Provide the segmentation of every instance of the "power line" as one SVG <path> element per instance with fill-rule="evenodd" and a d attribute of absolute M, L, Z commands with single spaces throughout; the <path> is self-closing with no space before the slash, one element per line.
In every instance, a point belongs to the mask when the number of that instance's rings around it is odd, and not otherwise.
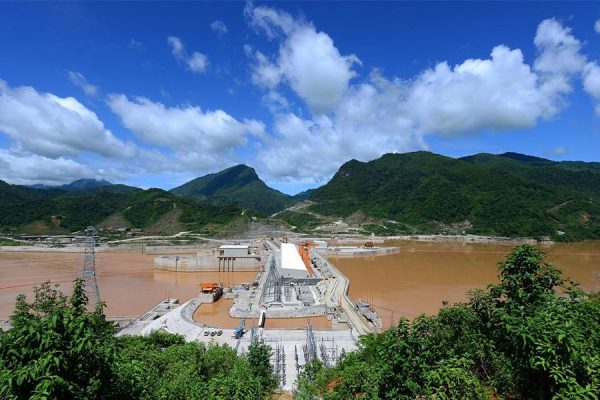
<path fill-rule="evenodd" d="M 85 282 L 85 287 L 88 298 L 91 301 L 88 303 L 95 307 L 100 301 L 99 289 L 97 283 L 96 278 L 95 259 L 96 261 L 95 252 L 95 239 L 96 231 L 93 226 L 88 226 L 86 230 L 86 235 L 84 259 L 83 272 L 83 278 Z"/>

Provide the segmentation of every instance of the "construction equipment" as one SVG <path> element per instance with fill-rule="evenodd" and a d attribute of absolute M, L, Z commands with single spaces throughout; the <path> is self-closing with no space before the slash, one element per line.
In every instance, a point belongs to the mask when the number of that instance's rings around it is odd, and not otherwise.
<path fill-rule="evenodd" d="M 243 336 L 245 332 L 244 328 L 245 324 L 245 319 L 241 318 L 240 323 L 234 332 L 234 337 L 235 339 L 239 339 Z"/>
<path fill-rule="evenodd" d="M 305 265 L 307 271 L 308 277 L 312 277 L 313 275 L 313 271 L 311 263 L 310 252 L 310 247 L 315 245 L 316 244 L 312 242 L 304 241 L 298 248 L 299 253 L 301 258 Z"/>
<path fill-rule="evenodd" d="M 201 282 L 198 286 L 200 287 L 202 292 L 205 293 L 213 293 L 218 291 L 222 291 L 223 286 L 219 283 L 213 282 Z"/>

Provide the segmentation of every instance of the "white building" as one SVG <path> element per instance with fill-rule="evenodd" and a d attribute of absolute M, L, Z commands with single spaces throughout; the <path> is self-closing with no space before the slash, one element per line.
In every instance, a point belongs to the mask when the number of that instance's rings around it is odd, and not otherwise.
<path fill-rule="evenodd" d="M 249 254 L 249 245 L 223 245 L 219 247 L 219 257 L 247 257 Z"/>
<path fill-rule="evenodd" d="M 305 266 L 295 245 L 290 243 L 282 243 L 280 252 L 281 254 L 280 271 L 280 276 L 285 278 L 304 279 L 308 277 L 308 274 Z"/>

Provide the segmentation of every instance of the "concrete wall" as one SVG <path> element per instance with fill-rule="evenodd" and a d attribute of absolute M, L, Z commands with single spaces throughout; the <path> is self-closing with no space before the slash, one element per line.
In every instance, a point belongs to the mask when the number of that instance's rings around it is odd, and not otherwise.
<path fill-rule="evenodd" d="M 222 246 L 218 249 L 222 252 L 222 257 L 241 257 L 248 256 L 248 247 L 232 247 Z"/>
<path fill-rule="evenodd" d="M 209 254 L 200 254 L 196 256 L 156 256 L 154 259 L 154 268 L 162 270 L 185 272 L 219 271 L 219 261 L 217 257 Z M 233 271 L 257 271 L 260 267 L 260 261 L 254 258 L 247 257 L 245 258 L 238 258 L 234 261 L 230 261 L 233 265 Z"/>

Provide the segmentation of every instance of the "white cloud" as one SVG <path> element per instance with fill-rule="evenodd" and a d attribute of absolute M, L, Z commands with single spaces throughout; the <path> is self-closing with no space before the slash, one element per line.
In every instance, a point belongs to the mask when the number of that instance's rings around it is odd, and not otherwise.
<path fill-rule="evenodd" d="M 276 115 L 275 138 L 267 143 L 257 156 L 265 175 L 281 179 L 323 181 L 327 179 L 345 162 L 352 158 L 364 161 L 370 160 L 388 152 L 401 152 L 428 148 L 422 139 L 422 135 L 413 128 L 411 121 L 397 111 L 398 104 L 403 94 L 403 89 L 399 82 L 388 82 L 374 75 L 369 82 L 352 87 L 333 114 L 329 115 L 320 115 L 306 120 L 292 113 Z"/>
<path fill-rule="evenodd" d="M 398 104 L 398 110 L 414 121 L 415 128 L 425 134 L 437 133 L 455 135 L 486 130 L 496 131 L 532 127 L 540 117 L 553 115 L 555 111 L 554 103 L 544 96 L 539 87 L 537 77 L 528 65 L 524 63 L 522 51 L 512 50 L 504 46 L 493 48 L 490 59 L 470 59 L 452 68 L 445 62 L 425 71 L 406 87 L 407 95 L 405 100 Z"/>
<path fill-rule="evenodd" d="M 500 45 L 493 48 L 488 59 L 468 59 L 454 66 L 442 62 L 409 79 L 387 78 L 376 70 L 360 82 L 352 68 L 356 56 L 341 56 L 329 36 L 316 30 L 311 24 L 294 20 L 289 14 L 266 7 L 249 7 L 245 9 L 250 24 L 269 38 L 279 40 L 279 50 L 272 57 L 249 47 L 245 51 L 253 56 L 252 81 L 267 91 L 263 99 L 275 117 L 274 138 L 263 145 L 258 156 L 267 175 L 280 178 L 325 180 L 344 162 L 351 158 L 369 160 L 388 152 L 401 152 L 428 148 L 423 138 L 432 134 L 456 135 L 488 131 L 501 131 L 534 127 L 540 119 L 552 118 L 566 106 L 565 95 L 572 90 L 572 82 L 583 70 L 587 58 L 581 52 L 581 43 L 572 35 L 571 30 L 552 18 L 539 23 L 534 42 L 538 52 L 533 67 L 526 63 L 521 50 Z M 286 82 L 314 113 L 310 119 L 285 110 L 286 102 L 279 99 L 284 91 L 277 90 Z"/>
<path fill-rule="evenodd" d="M 179 38 L 172 36 L 167 37 L 167 41 L 170 47 L 171 47 L 171 51 L 174 57 L 179 61 L 184 60 L 185 56 L 186 58 L 186 53 L 185 48 L 183 44 Z"/>
<path fill-rule="evenodd" d="M 228 28 L 224 22 L 219 20 L 216 20 L 212 22 L 210 26 L 213 31 L 220 35 L 226 34 L 228 32 Z"/>
<path fill-rule="evenodd" d="M 540 82 L 540 91 L 550 102 L 553 108 L 549 110 L 549 114 L 555 114 L 565 107 L 565 101 L 561 96 L 572 91 L 571 81 L 574 77 L 578 76 L 586 63 L 586 57 L 581 54 L 581 42 L 571 34 L 571 29 L 564 26 L 554 19 L 547 19 L 539 23 L 534 41 L 539 54 L 534 63 L 534 69 L 538 74 Z"/>
<path fill-rule="evenodd" d="M 119 115 L 124 125 L 138 137 L 146 142 L 154 145 L 171 149 L 175 152 L 176 157 L 169 161 L 174 164 L 180 163 L 196 170 L 214 169 L 215 166 L 225 164 L 233 158 L 235 150 L 247 143 L 247 136 L 264 137 L 264 125 L 256 120 L 247 120 L 239 121 L 222 110 L 203 111 L 198 107 L 188 105 L 175 107 L 168 107 L 161 103 L 140 97 L 131 100 L 120 93 L 109 96 L 108 103 L 112 111 Z"/>
<path fill-rule="evenodd" d="M 581 71 L 586 61 L 584 56 L 580 54 L 581 46 L 581 42 L 571 34 L 571 28 L 565 27 L 560 23 L 554 19 L 546 19 L 538 25 L 534 42 L 539 52 L 534 64 L 534 69 L 543 73 L 563 73 L 572 74 Z"/>
<path fill-rule="evenodd" d="M 181 40 L 177 37 L 173 36 L 168 36 L 167 41 L 171 49 L 171 51 L 176 60 L 186 65 L 186 68 L 191 71 L 197 73 L 204 73 L 207 69 L 209 63 L 208 58 L 205 54 L 197 52 L 193 52 L 191 56 L 189 56 L 186 49 Z"/>
<path fill-rule="evenodd" d="M 194 52 L 188 61 L 188 66 L 191 71 L 199 73 L 205 72 L 206 69 L 208 65 L 208 61 L 207 57 L 203 54 L 196 52 Z"/>
<path fill-rule="evenodd" d="M 584 68 L 582 73 L 583 85 L 585 91 L 596 100 L 600 100 L 600 67 L 596 61 L 593 61 L 586 64 Z M 596 104 L 595 109 L 596 116 L 600 116 L 600 104 Z"/>
<path fill-rule="evenodd" d="M 50 93 L 41 93 L 31 87 L 19 87 L 11 88 L 4 81 L 0 81 L 0 130 L 14 140 L 15 147 L 46 157 L 55 158 L 87 152 L 95 153 L 108 157 L 132 157 L 137 150 L 132 143 L 125 143 L 117 138 L 104 126 L 95 113 L 88 109 L 73 97 L 62 98 Z"/>
<path fill-rule="evenodd" d="M 596 99 L 600 98 L 600 66 L 595 62 L 589 62 L 584 68 L 582 78 L 583 76 L 583 84 L 585 91 Z"/>
<path fill-rule="evenodd" d="M 594 28 L 595 32 L 600 34 L 600 19 L 599 19 L 595 21 Z"/>
<path fill-rule="evenodd" d="M 75 161 L 61 157 L 55 159 L 33 154 L 26 154 L 8 151 L 4 149 L 0 149 L 0 177 L 4 180 L 13 184 L 29 185 L 39 183 L 49 185 L 57 185 L 71 182 L 78 179 L 85 178 L 111 178 Z"/>
<path fill-rule="evenodd" d="M 86 95 L 91 96 L 95 96 L 98 94 L 99 90 L 98 86 L 90 84 L 82 74 L 78 72 L 74 71 L 67 71 L 68 78 L 70 82 L 81 89 Z"/>
<path fill-rule="evenodd" d="M 255 29 L 264 31 L 267 36 L 271 39 L 278 37 L 282 33 L 285 35 L 289 35 L 297 26 L 303 24 L 303 22 L 295 20 L 290 14 L 265 6 L 254 7 L 252 3 L 248 2 L 244 10 L 244 14 L 251 24 Z"/>
<path fill-rule="evenodd" d="M 279 53 L 272 61 L 260 52 L 256 52 L 256 62 L 253 68 L 253 82 L 273 90 L 282 82 L 287 83 L 301 99 L 305 101 L 309 108 L 316 114 L 332 111 L 340 102 L 348 88 L 350 80 L 357 75 L 352 68 L 354 64 L 360 64 L 360 60 L 354 55 L 343 56 L 335 46 L 332 39 L 324 32 L 317 32 L 312 24 L 294 20 L 290 15 L 264 6 L 254 7 L 246 6 L 246 14 L 252 26 L 256 27 L 260 31 L 264 31 L 269 38 L 280 38 Z"/>

